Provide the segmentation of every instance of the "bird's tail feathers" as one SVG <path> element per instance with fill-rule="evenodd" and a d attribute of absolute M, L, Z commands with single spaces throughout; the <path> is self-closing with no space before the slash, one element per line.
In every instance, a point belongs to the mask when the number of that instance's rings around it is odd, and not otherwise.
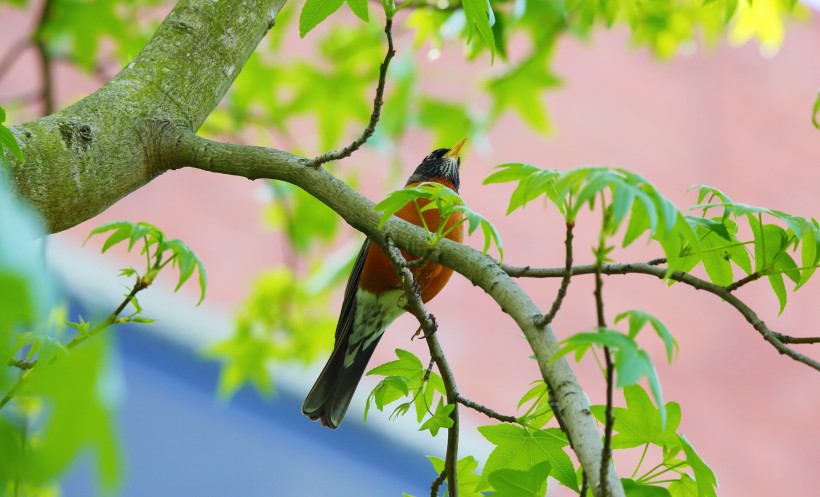
<path fill-rule="evenodd" d="M 379 340 L 380 336 L 367 347 L 356 354 L 353 360 L 349 365 L 344 365 L 347 346 L 337 346 L 303 403 L 302 412 L 312 420 L 319 420 L 324 426 L 334 429 L 339 426 L 345 415 L 353 396 Z"/>

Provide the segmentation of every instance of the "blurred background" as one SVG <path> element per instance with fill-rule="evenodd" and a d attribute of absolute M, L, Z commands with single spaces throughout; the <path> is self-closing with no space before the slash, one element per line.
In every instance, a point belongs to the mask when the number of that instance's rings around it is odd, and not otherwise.
<path fill-rule="evenodd" d="M 697 202 L 689 187 L 703 183 L 720 189 L 734 200 L 810 217 L 820 212 L 820 132 L 811 125 L 811 111 L 820 83 L 820 24 L 810 2 L 799 4 L 796 13 L 756 10 L 744 4 L 725 36 L 706 22 L 678 19 L 656 33 L 634 33 L 622 22 L 554 35 L 543 49 L 531 55 L 532 38 L 513 31 L 492 65 L 487 48 L 450 38 L 465 27 L 445 8 L 430 20 L 414 11 L 399 15 L 394 35 L 398 54 L 388 78 L 384 119 L 374 140 L 354 156 L 328 167 L 376 202 L 399 186 L 428 151 L 468 138 L 462 169 L 462 197 L 499 228 L 510 264 L 558 267 L 563 265 L 563 219 L 537 202 L 506 217 L 511 185 L 480 185 L 497 164 L 520 161 L 562 170 L 585 165 L 621 166 L 641 174 L 682 209 Z M 365 425 L 361 417 L 373 378 L 365 378 L 344 425 L 333 433 L 302 417 L 298 407 L 329 352 L 346 271 L 363 238 L 301 192 L 290 187 L 183 169 L 163 175 L 90 221 L 47 238 L 48 259 L 72 303 L 70 314 L 112 309 L 123 290 L 116 269 L 133 263 L 133 255 L 118 250 L 99 256 L 100 240 L 81 245 L 93 228 L 109 220 L 148 221 L 196 250 L 208 271 L 208 296 L 200 307 L 194 286 L 174 294 L 170 274 L 140 300 L 146 314 L 159 321 L 148 328 L 123 327 L 115 332 L 121 401 L 117 410 L 124 457 L 123 495 L 376 495 L 427 494 L 435 471 L 420 454 L 443 455 L 444 434 L 415 433 L 413 422 L 371 410 Z M 820 405 L 820 375 L 778 354 L 733 309 L 711 295 L 639 275 L 607 277 L 604 288 L 607 316 L 638 308 L 659 316 L 680 342 L 680 354 L 673 365 L 665 365 L 661 341 L 645 339 L 658 368 L 666 399 L 683 405 L 681 429 L 718 477 L 720 496 L 817 495 L 820 448 L 814 422 Z M 301 39 L 297 24 L 300 3 L 286 4 L 281 18 L 201 132 L 231 142 L 264 144 L 310 156 L 350 141 L 367 118 L 384 47 L 379 4 L 371 3 L 371 22 L 365 25 L 345 9 Z M 161 2 L 60 2 L 43 25 L 44 2 L 0 5 L 0 100 L 12 125 L 64 107 L 100 87 L 135 55 L 171 6 Z M 441 326 L 439 335 L 463 396 L 509 414 L 539 374 L 519 329 L 477 288 L 457 275 L 429 307 Z M 790 297 L 784 313 L 767 284 L 749 285 L 737 292 L 774 330 L 791 335 L 817 335 L 820 288 L 815 280 Z M 595 326 L 592 278 L 575 278 L 553 327 L 560 338 Z M 273 343 L 257 366 L 272 374 L 273 386 L 257 382 L 260 392 L 242 382 L 255 371 L 237 371 L 230 352 L 250 345 L 239 329 Z M 399 347 L 428 358 L 424 342 L 409 341 L 417 325 L 405 315 L 390 327 L 371 364 L 390 361 Z M 484 461 L 491 447 L 472 428 L 489 420 L 464 408 L 463 452 Z M 82 459 L 62 482 L 64 496 L 89 495 L 96 488 L 89 461 Z M 582 215 L 576 227 L 576 263 L 590 263 L 599 219 Z M 605 402 L 605 386 L 595 362 L 586 360 L 574 367 L 593 403 Z M 543 310 L 552 303 L 559 281 L 520 281 Z M 660 256 L 659 248 L 640 243 L 612 255 L 617 262 L 644 261 Z M 617 461 L 622 476 L 631 473 L 638 455 Z M 547 495 L 572 495 L 551 481 Z M 480 249 L 484 240 L 474 236 L 465 242 Z M 82 24 L 85 16 L 99 16 L 98 24 Z"/>

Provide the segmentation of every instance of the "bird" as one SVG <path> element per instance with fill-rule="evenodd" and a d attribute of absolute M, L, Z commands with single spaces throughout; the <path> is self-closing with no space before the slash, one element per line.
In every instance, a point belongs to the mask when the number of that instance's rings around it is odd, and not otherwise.
<path fill-rule="evenodd" d="M 319 420 L 323 426 L 335 429 L 342 423 L 352 398 L 378 342 L 389 325 L 404 312 L 402 305 L 406 302 L 399 277 L 394 270 L 387 255 L 367 238 L 359 253 L 346 286 L 340 316 L 336 327 L 334 348 L 325 366 L 303 403 L 302 412 L 312 420 Z M 458 193 L 460 183 L 459 172 L 461 161 L 460 154 L 466 138 L 452 147 L 436 149 L 424 158 L 407 181 L 405 188 L 428 182 L 440 183 Z M 424 263 L 411 267 L 422 301 L 426 303 L 441 291 L 452 275 L 452 270 L 437 264 Z M 411 201 L 396 212 L 396 216 L 419 226 L 425 226 L 434 233 L 442 221 L 438 210 L 432 209 L 420 212 L 429 201 L 425 199 L 417 199 L 418 207 Z M 456 211 L 446 221 L 445 232 L 452 227 L 446 237 L 461 244 L 463 238 L 462 215 Z M 417 259 L 401 251 L 407 260 Z"/>

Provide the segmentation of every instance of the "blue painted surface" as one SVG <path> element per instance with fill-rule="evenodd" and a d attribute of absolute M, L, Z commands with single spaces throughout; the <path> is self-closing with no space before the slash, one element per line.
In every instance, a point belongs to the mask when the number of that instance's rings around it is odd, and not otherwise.
<path fill-rule="evenodd" d="M 146 327 L 117 329 L 121 361 L 125 377 L 125 397 L 119 417 L 125 455 L 125 475 L 120 495 L 131 497 L 162 496 L 239 496 L 244 497 L 267 496 L 400 496 L 404 491 L 416 496 L 429 495 L 429 484 L 435 476 L 427 459 L 414 451 L 392 444 L 350 419 L 335 432 L 324 428 L 301 415 L 299 399 L 281 393 L 272 401 L 261 400 L 252 390 L 244 389 L 227 405 L 221 405 L 213 398 L 219 369 L 216 363 L 203 361 L 190 351 L 149 335 Z M 89 460 L 81 462 L 63 481 L 63 496 L 82 497 L 95 495 Z"/>

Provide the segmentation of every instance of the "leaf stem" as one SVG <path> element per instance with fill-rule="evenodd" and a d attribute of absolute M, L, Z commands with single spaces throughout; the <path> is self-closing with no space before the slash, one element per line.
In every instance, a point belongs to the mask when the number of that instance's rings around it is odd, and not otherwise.
<path fill-rule="evenodd" d="M 129 303 L 133 300 L 137 293 L 147 288 L 151 283 L 146 283 L 144 279 L 138 277 L 130 292 L 114 311 L 108 317 L 86 333 L 78 333 L 65 347 L 70 350 L 109 327 L 116 322 L 118 317 Z M 0 401 L 0 409 L 2 409 L 19 391 L 25 384 L 31 375 L 42 368 L 39 361 L 33 361 L 28 369 L 23 373 Z M 53 364 L 57 359 L 56 355 L 48 365 Z"/>

